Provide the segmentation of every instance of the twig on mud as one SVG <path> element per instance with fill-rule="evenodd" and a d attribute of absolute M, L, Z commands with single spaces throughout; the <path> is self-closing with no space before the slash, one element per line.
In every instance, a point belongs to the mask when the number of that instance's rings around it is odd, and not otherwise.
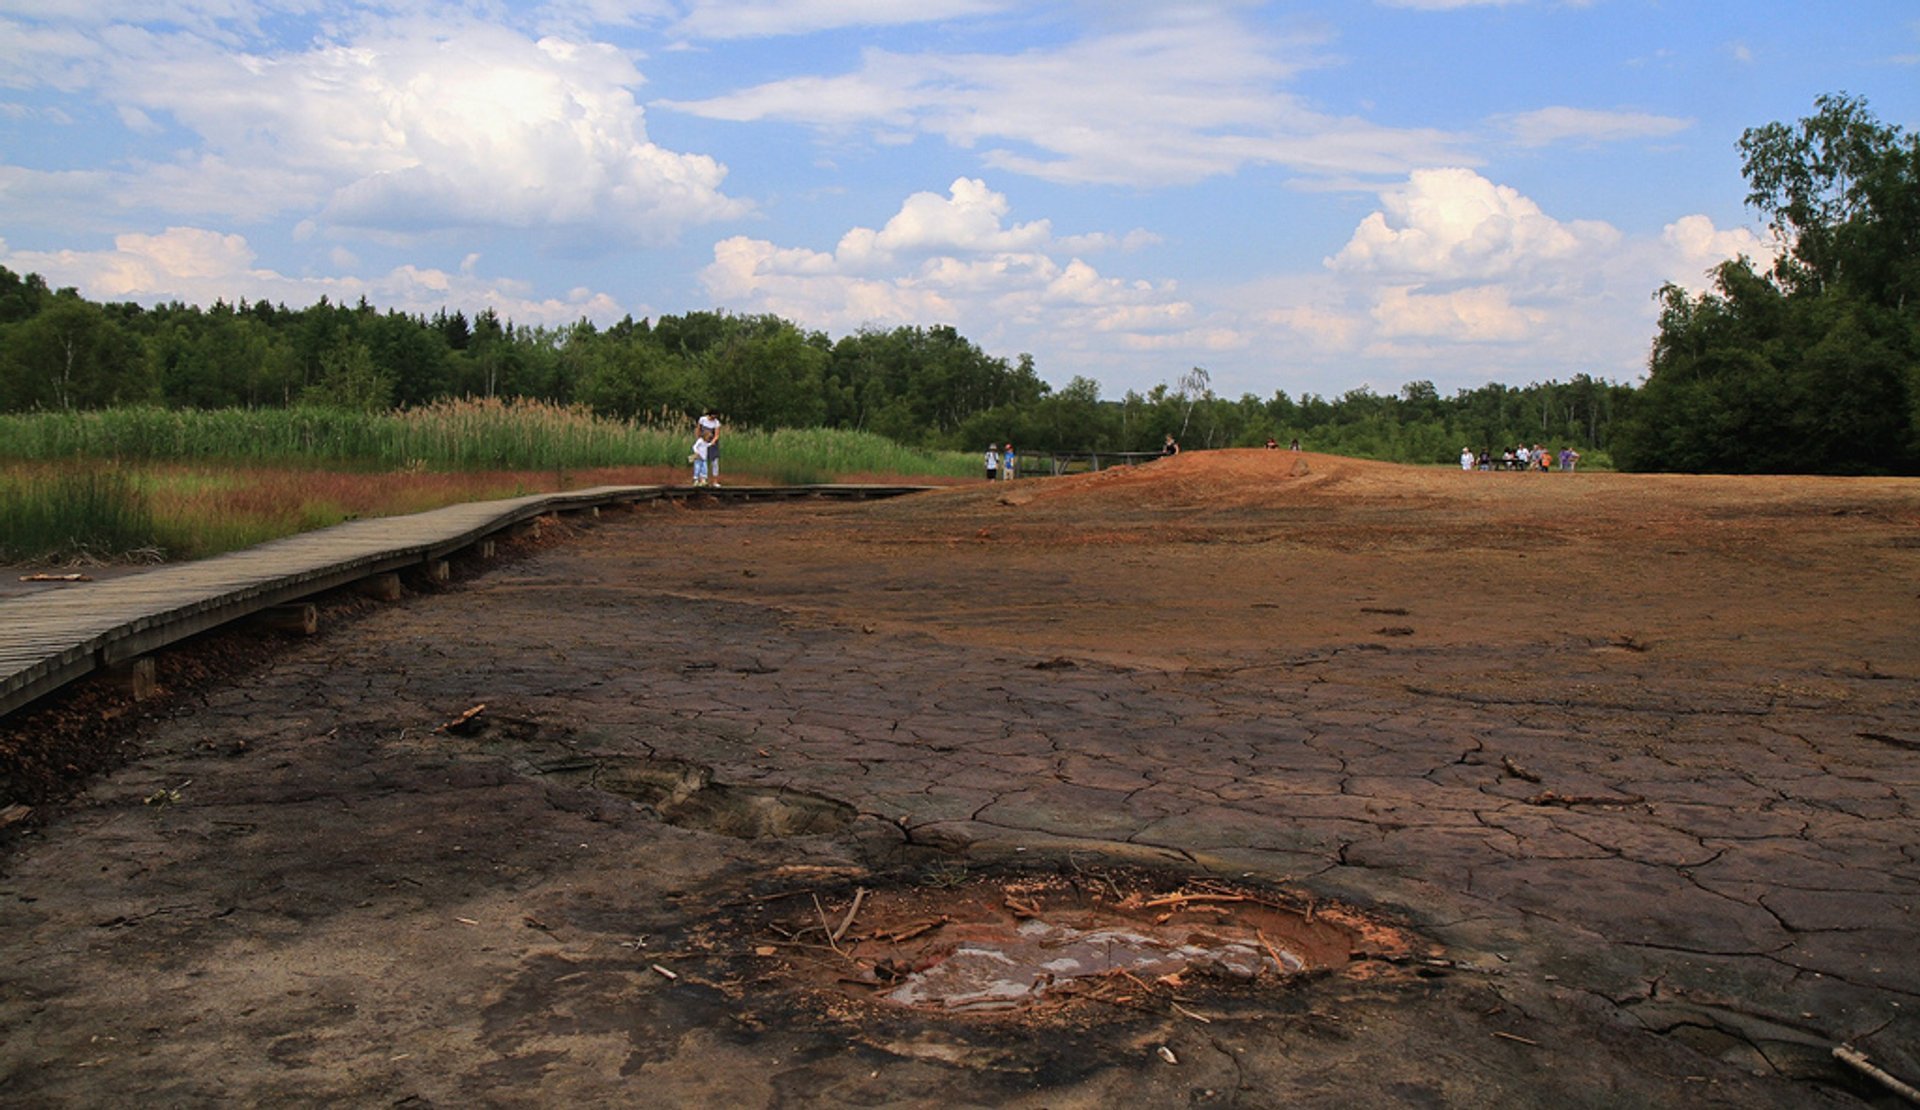
<path fill-rule="evenodd" d="M 680 977 L 678 974 L 667 968 L 657 963 L 650 965 L 652 970 L 670 981 L 677 981 Z"/>
<path fill-rule="evenodd" d="M 811 893 L 808 889 L 800 888 L 762 895 L 751 895 L 747 897 L 722 903 L 723 907 L 732 908 L 749 905 L 763 904 Z"/>
<path fill-rule="evenodd" d="M 854 921 L 864 899 L 867 893 L 863 887 L 858 887 L 856 891 L 852 904 L 840 926 L 830 934 L 830 941 L 835 942 L 843 938 Z"/>
<path fill-rule="evenodd" d="M 457 735 L 478 729 L 478 718 L 487 708 L 487 703 L 479 703 L 467 709 L 454 718 L 439 725 L 434 731 Z"/>
<path fill-rule="evenodd" d="M 827 939 L 828 944 L 836 954 L 845 955 L 838 947 L 833 931 L 817 894 L 813 894 L 811 897 L 820 921 L 820 926 Z"/>
<path fill-rule="evenodd" d="M 1203 1024 L 1212 1024 L 1212 1019 L 1183 1007 L 1175 1002 L 1169 1002 L 1172 1009 L 1180 1014 Z"/>
<path fill-rule="evenodd" d="M 1288 974 L 1288 967 L 1286 961 L 1282 959 L 1279 953 L 1265 935 L 1263 930 L 1256 929 L 1256 936 L 1259 940 L 1276 966 L 1276 970 L 1282 975 Z"/>
<path fill-rule="evenodd" d="M 1538 784 L 1543 780 L 1539 775 L 1528 770 L 1517 763 L 1509 756 L 1502 756 L 1502 767 L 1513 777 L 1532 783 Z"/>
<path fill-rule="evenodd" d="M 1220 894 L 1202 893 L 1192 894 L 1180 893 L 1147 901 L 1141 904 L 1141 908 L 1148 909 L 1172 905 L 1182 905 L 1191 903 L 1249 902 L 1256 900 L 1245 894 Z"/>
<path fill-rule="evenodd" d="M 1599 796 L 1591 795 L 1564 795 L 1548 789 L 1526 800 L 1527 804 L 1538 806 L 1556 805 L 1566 807 L 1590 805 L 1601 806 L 1622 806 L 1640 804 L 1645 801 L 1644 797 L 1633 795 Z"/>
<path fill-rule="evenodd" d="M 1834 1058 L 1846 1064 L 1911 1102 L 1920 1105 L 1920 1090 L 1869 1062 L 1868 1056 L 1849 1046 L 1841 1045 L 1833 1048 L 1832 1053 Z"/>
<path fill-rule="evenodd" d="M 1497 1038 L 1508 1040 L 1534 1047 L 1539 1047 L 1539 1042 L 1514 1034 L 1509 1033 L 1502 1031 L 1494 1031 L 1492 1035 Z"/>
<path fill-rule="evenodd" d="M 942 915 L 889 934 L 874 933 L 875 939 L 882 939 L 892 943 L 900 943 L 917 937 L 948 923 L 952 918 Z"/>

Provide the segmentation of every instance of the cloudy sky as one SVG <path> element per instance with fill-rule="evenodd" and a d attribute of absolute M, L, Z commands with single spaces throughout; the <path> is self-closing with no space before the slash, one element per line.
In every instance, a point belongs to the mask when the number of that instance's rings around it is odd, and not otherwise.
<path fill-rule="evenodd" d="M 1205 367 L 1220 393 L 1392 391 L 1415 379 L 1453 389 L 1590 374 L 1631 382 L 1642 374 L 1661 282 L 1695 285 L 1718 259 L 1770 249 L 1745 196 L 1735 143 L 1743 128 L 1808 115 L 1819 93 L 1863 95 L 1883 122 L 1920 127 L 1920 7 L 1906 0 L 1378 0 L 1260 3 L 1244 0 L 567 0 L 452 4 L 415 0 L 0 0 L 0 264 L 105 301 L 358 300 L 414 312 L 491 307 L 520 324 L 560 325 L 713 308 L 777 314 L 836 336 L 862 328 L 949 323 L 996 355 L 1032 354 L 1043 379 L 1095 378 L 1109 398 Z"/>

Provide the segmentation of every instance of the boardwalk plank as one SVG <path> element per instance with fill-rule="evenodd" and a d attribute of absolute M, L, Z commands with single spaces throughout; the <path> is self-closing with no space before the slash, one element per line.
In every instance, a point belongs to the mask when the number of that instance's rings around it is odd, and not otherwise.
<path fill-rule="evenodd" d="M 133 657 L 273 605 L 328 590 L 368 575 L 426 563 L 519 524 L 555 512 L 614 504 L 700 496 L 743 501 L 804 496 L 889 497 L 925 488 L 906 486 L 733 487 L 695 491 L 685 487 L 605 486 L 582 490 L 459 505 L 403 516 L 349 522 L 191 564 L 162 567 L 127 577 L 48 590 L 0 601 L 0 717 L 106 662 Z"/>

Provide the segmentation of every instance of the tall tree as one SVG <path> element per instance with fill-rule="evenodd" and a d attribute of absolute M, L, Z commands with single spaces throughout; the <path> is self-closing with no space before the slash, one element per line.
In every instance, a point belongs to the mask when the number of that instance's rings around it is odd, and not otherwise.
<path fill-rule="evenodd" d="M 1751 204 L 1760 209 L 1787 248 L 1764 273 L 1744 256 L 1716 269 L 1713 289 L 1697 296 L 1669 283 L 1657 294 L 1663 305 L 1648 378 L 1618 444 L 1620 464 L 1636 469 L 1856 473 L 1920 471 L 1920 215 L 1920 138 L 1876 121 L 1861 99 L 1840 95 L 1819 97 L 1815 114 L 1793 125 L 1774 123 L 1746 131 L 1739 143 Z"/>

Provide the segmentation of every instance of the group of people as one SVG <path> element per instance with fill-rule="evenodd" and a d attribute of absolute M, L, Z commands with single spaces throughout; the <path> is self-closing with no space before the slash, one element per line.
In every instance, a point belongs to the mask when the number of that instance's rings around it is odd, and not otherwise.
<path fill-rule="evenodd" d="M 1018 475 L 1018 457 L 1013 444 L 1008 442 L 1004 446 L 990 442 L 985 452 L 984 459 L 986 479 L 990 481 L 1015 479 Z"/>
<path fill-rule="evenodd" d="M 712 409 L 707 409 L 697 421 L 696 434 L 689 457 L 693 470 L 692 485 L 697 486 L 719 486 L 720 446 L 718 442 L 721 424 Z"/>
<path fill-rule="evenodd" d="M 1570 445 L 1562 448 L 1556 455 L 1550 448 L 1537 444 L 1530 447 L 1523 443 L 1515 447 L 1506 449 L 1497 460 L 1488 448 L 1476 453 L 1466 446 L 1461 449 L 1460 466 L 1463 471 L 1517 470 L 1546 472 L 1555 468 L 1556 460 L 1560 471 L 1573 472 L 1581 455 Z"/>

